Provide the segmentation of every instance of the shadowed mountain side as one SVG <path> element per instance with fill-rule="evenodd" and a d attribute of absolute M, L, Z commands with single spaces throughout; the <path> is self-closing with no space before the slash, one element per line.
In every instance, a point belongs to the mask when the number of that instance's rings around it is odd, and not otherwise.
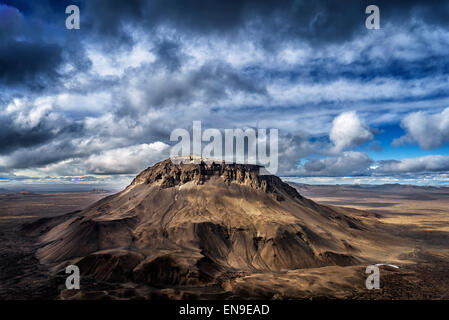
<path fill-rule="evenodd" d="M 77 263 L 82 273 L 103 281 L 122 282 L 129 281 L 152 284 L 193 285 L 216 282 L 222 277 L 238 273 L 267 272 L 336 265 L 351 265 L 374 260 L 379 252 L 391 249 L 396 240 L 380 227 L 375 228 L 362 220 L 375 218 L 354 214 L 355 210 L 322 206 L 299 195 L 296 190 L 275 176 L 259 175 L 259 167 L 253 165 L 202 163 L 175 164 L 168 159 L 145 170 L 123 191 L 103 199 L 83 210 L 55 219 L 39 220 L 27 227 L 27 231 L 40 234 L 41 247 L 36 254 L 42 263 L 53 265 L 58 272 L 71 263 Z"/>

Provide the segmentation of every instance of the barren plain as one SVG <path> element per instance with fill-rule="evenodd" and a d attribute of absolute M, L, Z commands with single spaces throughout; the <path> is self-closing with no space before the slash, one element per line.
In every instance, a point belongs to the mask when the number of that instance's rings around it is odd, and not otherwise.
<path fill-rule="evenodd" d="M 227 187 L 213 176 L 210 181 L 197 184 L 168 185 L 161 189 L 154 184 L 148 190 L 143 181 L 112 197 L 96 202 L 112 193 L 104 192 L 42 193 L 6 193 L 0 195 L 0 299 L 7 299 L 316 299 L 449 299 L 449 188 L 422 187 L 397 185 L 371 186 L 314 186 L 289 183 L 303 196 L 290 201 L 291 191 L 277 181 L 273 196 L 266 197 L 266 191 L 249 189 L 250 180 Z M 63 264 L 75 261 L 85 268 L 81 290 L 65 290 Z M 375 263 L 393 263 L 400 268 L 381 267 L 381 290 L 366 290 L 366 266 Z M 133 213 L 139 217 L 138 222 L 132 224 L 133 236 L 129 238 L 110 226 L 113 222 L 127 220 L 124 215 Z M 85 227 L 93 224 L 88 234 L 95 234 L 97 223 L 101 224 L 96 240 L 115 248 L 88 249 L 92 241 L 81 235 Z M 120 270 L 134 258 L 138 267 L 121 275 Z M 148 227 L 153 223 L 152 218 L 163 227 L 160 231 Z M 295 223 L 298 227 L 296 231 L 290 229 Z M 122 207 L 135 211 L 122 211 Z M 285 212 L 294 212 L 292 217 Z"/>

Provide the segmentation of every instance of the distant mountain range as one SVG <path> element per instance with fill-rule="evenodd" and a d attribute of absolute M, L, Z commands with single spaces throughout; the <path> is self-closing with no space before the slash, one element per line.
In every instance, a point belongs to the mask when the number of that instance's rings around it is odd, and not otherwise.
<path fill-rule="evenodd" d="M 444 189 L 449 188 L 449 186 L 431 186 L 423 185 L 401 184 L 397 183 L 393 184 L 327 184 L 312 184 L 298 183 L 287 180 L 289 179 L 284 179 L 286 183 L 305 188 L 309 187 L 313 188 L 314 187 L 330 187 L 351 188 L 374 189 L 396 189 L 394 190 L 410 188 L 419 189 L 433 190 Z"/>

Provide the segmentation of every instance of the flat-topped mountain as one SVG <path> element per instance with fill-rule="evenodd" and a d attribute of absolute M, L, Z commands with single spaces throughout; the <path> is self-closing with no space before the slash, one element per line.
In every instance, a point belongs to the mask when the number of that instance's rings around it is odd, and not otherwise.
<path fill-rule="evenodd" d="M 56 218 L 37 221 L 28 229 L 40 234 L 41 247 L 36 254 L 41 262 L 53 266 L 55 271 L 63 270 L 69 263 L 78 265 L 82 274 L 101 281 L 142 283 L 153 286 L 177 286 L 210 285 L 221 287 L 228 280 L 243 274 L 258 272 L 280 272 L 297 269 L 337 265 L 351 265 L 373 260 L 377 246 L 388 239 L 388 235 L 379 239 L 379 230 L 374 230 L 363 222 L 364 217 L 353 214 L 354 210 L 319 205 L 303 197 L 292 187 L 275 176 L 260 175 L 258 166 L 252 165 L 205 162 L 192 163 L 176 162 L 167 159 L 141 172 L 125 190 L 105 198 L 83 210 Z"/>

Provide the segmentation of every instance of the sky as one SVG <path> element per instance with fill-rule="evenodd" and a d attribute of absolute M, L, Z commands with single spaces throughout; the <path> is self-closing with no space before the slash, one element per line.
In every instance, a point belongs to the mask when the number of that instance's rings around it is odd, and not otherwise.
<path fill-rule="evenodd" d="M 77 1 L 50 1 L 0 0 L 0 187 L 18 185 L 100 185 L 125 186 L 141 170 L 168 157 L 171 145 L 170 134 L 175 128 L 191 129 L 193 120 L 202 120 L 202 128 L 279 128 L 279 176 L 296 182 L 326 184 L 355 183 L 364 184 L 403 183 L 425 185 L 449 185 L 449 1 L 287 1 L 143 0 L 127 1 L 101 0 Z M 72 4 L 78 5 L 81 13 L 80 30 L 65 29 L 66 7 Z M 365 8 L 372 3 L 380 8 L 380 30 L 367 29 Z"/>

